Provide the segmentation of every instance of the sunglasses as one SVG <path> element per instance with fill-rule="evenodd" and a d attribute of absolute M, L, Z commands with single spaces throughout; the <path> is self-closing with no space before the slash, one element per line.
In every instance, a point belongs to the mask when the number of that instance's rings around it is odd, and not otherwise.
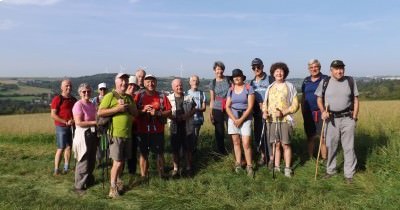
<path fill-rule="evenodd" d="M 101 88 L 98 90 L 102 91 L 106 91 L 108 89 L 104 88 Z"/>
<path fill-rule="evenodd" d="M 92 92 L 89 90 L 86 91 L 85 89 L 84 91 L 80 91 L 84 94 L 90 94 Z"/>
<path fill-rule="evenodd" d="M 260 65 L 254 65 L 253 67 L 252 65 L 252 70 L 261 69 L 262 66 Z"/>

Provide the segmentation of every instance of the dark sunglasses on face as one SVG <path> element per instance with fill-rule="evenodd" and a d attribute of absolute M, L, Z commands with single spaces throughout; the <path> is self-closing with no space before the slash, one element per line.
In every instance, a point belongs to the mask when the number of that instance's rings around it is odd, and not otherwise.
<path fill-rule="evenodd" d="M 92 92 L 89 90 L 86 91 L 85 89 L 84 91 L 80 91 L 84 94 L 90 94 Z"/>
<path fill-rule="evenodd" d="M 261 69 L 261 66 L 259 65 L 254 65 L 253 67 L 252 65 L 252 70 Z"/>

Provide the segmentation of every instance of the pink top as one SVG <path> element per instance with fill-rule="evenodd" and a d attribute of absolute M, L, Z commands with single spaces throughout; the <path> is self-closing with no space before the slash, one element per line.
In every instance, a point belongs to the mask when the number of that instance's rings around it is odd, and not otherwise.
<path fill-rule="evenodd" d="M 74 105 L 72 111 L 73 115 L 79 115 L 82 121 L 92 121 L 96 119 L 96 109 L 95 104 L 89 101 L 86 103 L 81 100 L 78 100 Z"/>

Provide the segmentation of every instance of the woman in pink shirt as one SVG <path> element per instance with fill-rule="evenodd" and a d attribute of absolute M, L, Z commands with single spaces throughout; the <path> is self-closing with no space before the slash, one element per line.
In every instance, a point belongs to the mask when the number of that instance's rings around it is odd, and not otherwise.
<path fill-rule="evenodd" d="M 78 92 L 80 96 L 80 100 L 76 102 L 72 110 L 73 115 L 76 127 L 75 134 L 73 142 L 73 150 L 76 161 L 77 161 L 75 175 L 75 192 L 80 195 L 84 193 L 87 188 L 94 183 L 94 179 L 93 172 L 95 167 L 96 157 L 96 152 L 97 146 L 99 142 L 96 131 L 96 108 L 95 104 L 90 101 L 92 90 L 90 86 L 86 83 L 82 83 L 78 88 Z"/>

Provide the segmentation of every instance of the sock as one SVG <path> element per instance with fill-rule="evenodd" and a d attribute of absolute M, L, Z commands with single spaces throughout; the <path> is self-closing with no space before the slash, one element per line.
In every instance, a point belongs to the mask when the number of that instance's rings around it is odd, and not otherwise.
<path fill-rule="evenodd" d="M 115 182 L 111 182 L 111 187 L 114 188 L 116 187 L 116 183 Z"/>
<path fill-rule="evenodd" d="M 68 171 L 69 164 L 68 166 L 68 164 L 64 164 L 64 171 Z"/>
<path fill-rule="evenodd" d="M 54 168 L 54 173 L 56 173 L 60 170 L 58 168 Z"/>

